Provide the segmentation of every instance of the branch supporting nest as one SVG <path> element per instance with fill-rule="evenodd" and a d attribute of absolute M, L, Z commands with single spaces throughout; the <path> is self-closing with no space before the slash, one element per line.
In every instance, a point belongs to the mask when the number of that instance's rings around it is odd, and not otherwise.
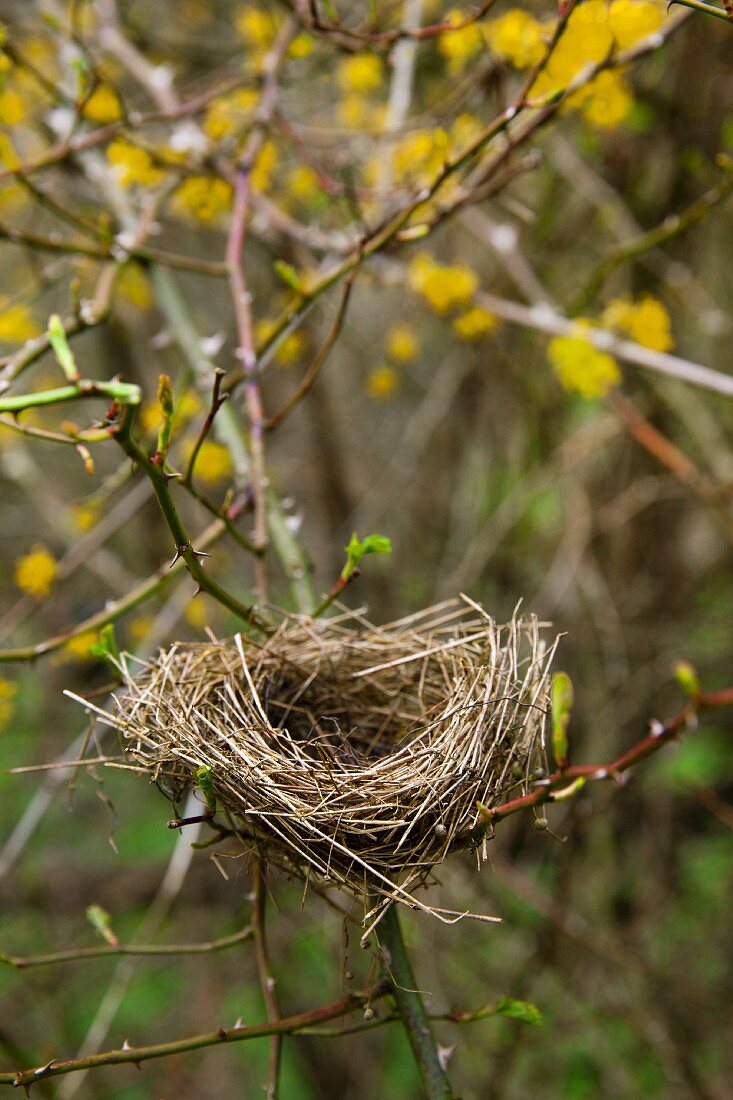
<path fill-rule="evenodd" d="M 240 634 L 227 643 L 176 644 L 139 669 L 123 657 L 124 688 L 116 697 L 117 711 L 104 717 L 121 732 L 124 749 L 175 800 L 196 782 L 196 769 L 209 768 L 217 805 L 252 853 L 309 880 L 345 888 L 360 898 L 378 896 L 378 910 L 393 900 L 405 902 L 447 919 L 413 894 L 452 850 L 473 847 L 486 828 L 476 803 L 488 806 L 526 792 L 534 769 L 544 765 L 544 727 L 548 705 L 549 665 L 556 645 L 546 645 L 537 619 L 516 617 L 499 627 L 479 605 L 464 596 L 380 628 L 351 613 L 325 621 L 288 616 L 263 646 Z"/>

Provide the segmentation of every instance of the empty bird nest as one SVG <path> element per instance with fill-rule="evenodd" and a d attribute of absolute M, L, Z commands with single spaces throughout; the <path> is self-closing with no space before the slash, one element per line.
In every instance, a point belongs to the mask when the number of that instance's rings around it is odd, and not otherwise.
<path fill-rule="evenodd" d="M 288 616 L 264 643 L 239 634 L 231 641 L 175 644 L 136 671 L 131 658 L 123 658 L 124 687 L 116 696 L 117 711 L 106 717 L 120 732 L 125 750 L 175 801 L 196 782 L 197 768 L 208 767 L 219 813 L 252 852 L 306 879 L 348 889 L 357 896 L 378 895 L 420 905 L 411 893 L 452 850 L 475 846 L 485 823 L 476 803 L 490 806 L 524 792 L 534 769 L 544 762 L 544 726 L 548 703 L 548 667 L 554 647 L 544 645 L 537 619 L 516 617 L 499 627 L 478 604 L 463 597 L 380 628 L 351 612 L 324 621 Z"/>

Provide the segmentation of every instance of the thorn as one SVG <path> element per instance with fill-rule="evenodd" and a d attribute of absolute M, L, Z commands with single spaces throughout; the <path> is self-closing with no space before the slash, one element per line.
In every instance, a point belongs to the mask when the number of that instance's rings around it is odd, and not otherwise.
<path fill-rule="evenodd" d="M 56 1063 L 57 1059 L 53 1058 L 47 1063 L 43 1066 L 38 1068 L 33 1071 L 35 1077 L 40 1077 L 50 1070 Z"/>
<path fill-rule="evenodd" d="M 244 1026 L 243 1023 L 242 1016 L 238 1017 L 233 1026 L 234 1030 L 240 1029 Z"/>
<path fill-rule="evenodd" d="M 206 558 L 210 556 L 210 554 L 206 552 L 198 551 L 192 548 L 191 548 L 194 555 L 198 558 Z"/>
<path fill-rule="evenodd" d="M 183 544 L 180 546 L 176 547 L 176 553 L 168 569 L 172 569 L 179 559 L 185 555 L 189 549 L 189 544 Z"/>
<path fill-rule="evenodd" d="M 122 1045 L 121 1049 L 124 1051 L 128 1051 L 132 1049 L 133 1049 L 127 1039 L 125 1039 Z"/>

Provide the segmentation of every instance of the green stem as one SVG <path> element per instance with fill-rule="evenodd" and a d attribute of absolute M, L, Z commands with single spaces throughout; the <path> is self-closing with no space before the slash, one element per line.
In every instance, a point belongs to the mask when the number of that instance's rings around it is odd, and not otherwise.
<path fill-rule="evenodd" d="M 90 396 L 105 397 L 126 405 L 137 405 L 141 399 L 141 392 L 138 385 L 120 382 L 107 382 L 82 379 L 75 384 L 31 394 L 0 398 L 0 413 L 18 413 L 30 408 L 51 405 Z"/>
<path fill-rule="evenodd" d="M 425 1095 L 428 1100 L 452 1100 L 453 1092 L 441 1063 L 435 1038 L 414 975 L 411 963 L 404 944 L 396 905 L 392 904 L 379 925 L 378 933 L 381 945 L 388 954 L 387 969 L 394 983 L 393 994 L 420 1074 Z"/>
<path fill-rule="evenodd" d="M 733 23 L 733 19 L 729 13 L 724 9 L 702 2 L 702 0 L 670 0 L 670 5 L 675 4 L 699 11 L 723 20 L 729 23 Z"/>

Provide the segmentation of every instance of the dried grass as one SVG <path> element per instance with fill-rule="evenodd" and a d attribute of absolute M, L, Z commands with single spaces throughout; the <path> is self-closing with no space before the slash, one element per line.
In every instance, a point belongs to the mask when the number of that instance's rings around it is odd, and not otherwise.
<path fill-rule="evenodd" d="M 548 702 L 548 668 L 554 646 L 545 647 L 536 619 L 517 617 L 502 627 L 465 596 L 378 629 L 352 613 L 324 621 L 289 616 L 262 646 L 239 634 L 230 642 L 174 645 L 133 675 L 128 657 L 123 666 L 126 683 L 110 721 L 121 732 L 125 751 L 174 797 L 179 799 L 201 765 L 211 767 L 218 804 L 241 836 L 260 855 L 306 879 L 350 889 L 356 895 L 376 894 L 419 904 L 411 893 L 452 850 L 474 846 L 482 828 L 476 801 L 490 805 L 524 791 L 534 768 L 544 762 L 544 725 Z"/>

